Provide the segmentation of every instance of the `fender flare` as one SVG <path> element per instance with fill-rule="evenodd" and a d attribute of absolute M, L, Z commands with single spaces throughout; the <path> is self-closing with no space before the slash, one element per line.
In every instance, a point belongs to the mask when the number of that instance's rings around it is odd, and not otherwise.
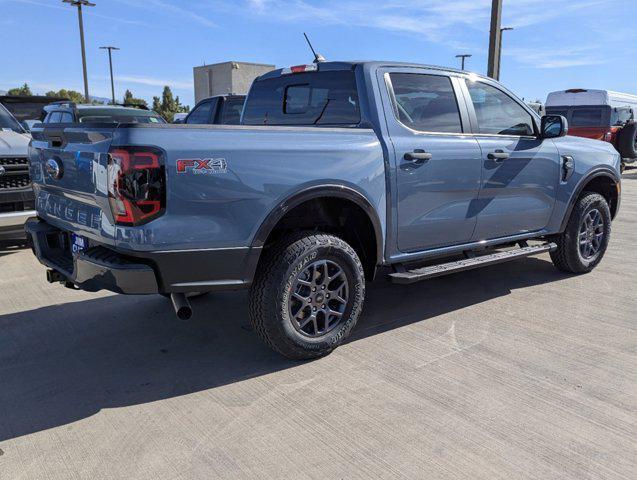
<path fill-rule="evenodd" d="M 593 179 L 601 177 L 607 177 L 616 184 L 618 184 L 622 181 L 618 177 L 615 171 L 607 167 L 601 167 L 593 170 L 581 179 L 569 201 L 568 207 L 560 228 L 560 233 L 565 230 L 576 202 L 584 190 L 585 186 L 589 184 Z M 619 196 L 618 199 L 618 204 L 615 210 L 619 210 Z"/>
<path fill-rule="evenodd" d="M 261 224 L 253 238 L 251 248 L 262 248 L 270 234 L 279 222 L 289 211 L 307 201 L 319 198 L 339 198 L 353 202 L 363 210 L 370 220 L 374 229 L 376 245 L 376 265 L 382 264 L 384 260 L 384 239 L 380 220 L 375 208 L 367 198 L 357 190 L 349 186 L 338 184 L 322 184 L 310 186 L 287 197 L 276 205 Z"/>

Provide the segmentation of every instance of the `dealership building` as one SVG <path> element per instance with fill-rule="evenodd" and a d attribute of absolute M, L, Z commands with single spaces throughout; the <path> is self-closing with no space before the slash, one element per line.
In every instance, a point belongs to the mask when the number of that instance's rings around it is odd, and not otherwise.
<path fill-rule="evenodd" d="M 276 68 L 275 65 L 229 61 L 227 62 L 193 67 L 195 96 L 195 101 L 198 102 L 204 99 L 212 96 L 228 94 L 246 94 L 254 79 L 259 76 Z"/>

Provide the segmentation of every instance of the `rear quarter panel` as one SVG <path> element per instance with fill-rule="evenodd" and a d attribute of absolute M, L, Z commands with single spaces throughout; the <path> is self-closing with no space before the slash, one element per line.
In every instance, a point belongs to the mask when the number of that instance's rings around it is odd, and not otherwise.
<path fill-rule="evenodd" d="M 376 210 L 383 226 L 386 208 L 384 157 L 379 140 L 373 130 L 336 128 L 169 125 L 120 129 L 115 133 L 113 145 L 143 145 L 156 146 L 166 151 L 167 207 L 164 215 L 146 225 L 132 228 L 116 227 L 117 247 L 134 250 L 162 250 L 243 247 L 252 245 L 255 234 L 268 215 L 285 200 L 312 186 L 334 184 L 350 187 L 362 194 Z M 179 174 L 176 167 L 178 159 L 223 159 L 227 168 L 208 174 L 198 174 L 191 169 Z"/>

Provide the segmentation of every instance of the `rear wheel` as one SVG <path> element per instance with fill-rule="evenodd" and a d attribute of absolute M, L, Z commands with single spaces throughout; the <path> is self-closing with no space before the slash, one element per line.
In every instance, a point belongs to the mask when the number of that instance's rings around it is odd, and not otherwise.
<path fill-rule="evenodd" d="M 338 237 L 322 234 L 302 234 L 265 251 L 249 295 L 249 305 L 251 321 L 258 335 L 274 350 L 289 358 L 296 359 L 310 359 L 326 355 L 342 343 L 356 323 L 362 310 L 365 288 L 363 268 L 358 256 L 352 247 Z"/>
<path fill-rule="evenodd" d="M 604 256 L 610 238 L 611 226 L 611 216 L 609 207 L 605 198 L 597 193 L 585 192 L 579 199 L 574 207 L 565 230 L 555 240 L 558 247 L 551 255 L 554 265 L 560 270 L 573 273 L 587 273 L 597 266 Z"/>

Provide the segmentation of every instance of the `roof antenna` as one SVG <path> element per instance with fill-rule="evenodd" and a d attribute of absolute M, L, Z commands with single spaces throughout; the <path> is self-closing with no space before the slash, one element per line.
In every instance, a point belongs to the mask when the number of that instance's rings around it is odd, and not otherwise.
<path fill-rule="evenodd" d="M 303 34 L 314 56 L 314 58 L 313 63 L 317 63 L 325 62 L 326 60 L 321 54 L 316 52 L 313 47 L 306 33 L 304 32 Z"/>

